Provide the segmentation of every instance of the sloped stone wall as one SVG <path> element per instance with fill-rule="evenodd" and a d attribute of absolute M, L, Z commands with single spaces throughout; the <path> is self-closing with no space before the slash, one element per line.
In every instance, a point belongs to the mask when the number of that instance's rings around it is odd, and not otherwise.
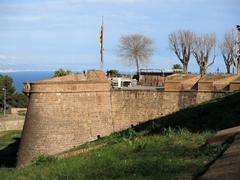
<path fill-rule="evenodd" d="M 108 83 L 95 83 L 94 87 L 90 81 L 88 84 L 58 84 L 41 84 L 43 85 L 38 84 L 39 90 L 35 87 L 34 91 L 30 94 L 29 104 L 23 131 L 18 157 L 18 164 L 21 165 L 31 162 L 32 158 L 41 154 L 55 154 L 61 152 L 97 138 L 98 135 L 105 136 L 113 132 L 111 115 L 110 94 L 110 87 Z M 55 86 L 52 89 L 51 86 Z"/>
<path fill-rule="evenodd" d="M 193 105 L 208 101 L 214 98 L 219 97 L 226 95 L 226 93 L 222 92 L 210 92 L 204 91 L 206 92 L 190 91 L 172 91 L 164 92 L 160 91 L 136 90 L 111 90 L 111 101 L 112 107 L 111 107 L 113 123 L 114 127 L 113 126 L 114 131 L 119 131 L 127 128 L 131 126 L 131 125 L 135 125 L 146 121 L 161 117 L 187 107 Z"/>
<path fill-rule="evenodd" d="M 18 158 L 18 166 L 24 165 L 28 163 L 35 157 L 41 154 L 56 154 L 82 144 L 89 141 L 95 140 L 99 136 L 106 136 L 115 131 L 119 131 L 127 128 L 131 126 L 172 113 L 188 106 L 211 100 L 213 97 L 226 95 L 225 93 L 211 92 L 185 91 L 174 91 L 166 92 L 154 90 L 113 90 L 108 82 L 93 82 L 92 81 L 77 83 L 38 83 L 34 84 L 30 93 L 30 99 L 22 136 Z"/>

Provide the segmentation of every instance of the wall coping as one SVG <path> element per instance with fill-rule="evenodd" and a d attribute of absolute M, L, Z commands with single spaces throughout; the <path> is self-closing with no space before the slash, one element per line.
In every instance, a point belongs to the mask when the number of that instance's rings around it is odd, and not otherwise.
<path fill-rule="evenodd" d="M 101 90 L 97 91 L 99 90 L 95 91 L 97 90 L 93 91 L 89 91 L 85 90 L 79 91 L 43 91 L 34 90 L 30 91 L 31 95 L 33 93 L 49 93 L 47 94 L 52 93 L 61 93 L 59 94 L 63 93 L 61 94 L 72 93 L 83 93 L 98 92 L 109 92 L 109 90 Z"/>
<path fill-rule="evenodd" d="M 58 81 L 52 82 L 24 82 L 24 84 L 29 83 L 31 85 L 47 85 L 54 84 L 52 85 L 61 84 L 93 84 L 93 83 L 95 84 L 100 83 L 98 84 L 106 83 L 110 83 L 110 81 L 104 81 L 92 80 L 88 80 L 86 81 L 68 81 L 56 82 Z"/>
<path fill-rule="evenodd" d="M 201 83 L 214 83 L 214 81 L 199 81 L 198 83 L 200 84 Z"/>
<path fill-rule="evenodd" d="M 166 90 L 168 91 L 157 89 L 111 89 L 111 91 L 144 91 L 148 92 L 151 91 L 155 92 L 153 91 L 158 92 L 199 92 L 214 93 L 228 93 L 232 91 L 223 91 L 217 90 L 219 91 L 209 90 Z"/>
<path fill-rule="evenodd" d="M 175 80 L 171 81 L 165 81 L 165 83 L 182 83 L 184 81 L 178 81 Z"/>

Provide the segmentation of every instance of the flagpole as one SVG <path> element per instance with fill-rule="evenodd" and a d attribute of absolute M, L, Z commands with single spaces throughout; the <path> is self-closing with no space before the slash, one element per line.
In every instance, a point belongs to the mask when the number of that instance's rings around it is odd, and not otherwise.
<path fill-rule="evenodd" d="M 104 69 L 103 65 L 104 63 L 104 49 L 103 45 L 104 37 L 104 20 L 102 16 L 101 34 L 100 37 L 100 42 L 101 50 L 100 48 L 101 62 L 101 67 L 100 67 L 103 72 Z"/>

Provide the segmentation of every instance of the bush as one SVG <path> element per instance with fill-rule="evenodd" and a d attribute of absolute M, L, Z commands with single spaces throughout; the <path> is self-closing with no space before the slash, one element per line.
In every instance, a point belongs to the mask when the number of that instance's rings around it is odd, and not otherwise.
<path fill-rule="evenodd" d="M 32 160 L 32 164 L 37 165 L 37 166 L 40 165 L 47 163 L 53 163 L 57 161 L 57 158 L 55 156 L 47 155 L 41 155 L 36 157 Z"/>
<path fill-rule="evenodd" d="M 127 129 L 125 136 L 128 138 L 132 139 L 133 138 L 137 136 L 137 132 L 133 129 L 135 128 L 131 128 Z"/>
<path fill-rule="evenodd" d="M 57 69 L 59 70 L 54 71 L 54 77 L 58 77 L 65 76 L 71 73 L 71 71 L 62 69 Z"/>
<path fill-rule="evenodd" d="M 12 95 L 12 101 L 8 103 L 13 107 L 24 108 L 26 108 L 28 104 L 28 97 L 25 95 L 21 93 L 14 93 L 16 94 Z"/>
<path fill-rule="evenodd" d="M 18 107 L 20 108 L 27 107 L 28 102 L 28 98 L 23 94 L 21 93 L 17 93 L 15 88 L 13 84 L 13 80 L 12 77 L 5 75 L 0 75 L 0 100 L 1 98 L 0 104 L 0 108 L 3 108 L 3 101 L 6 92 L 6 94 L 6 102 L 8 107 Z M 5 89 L 6 91 L 5 93 Z"/>
<path fill-rule="evenodd" d="M 145 144 L 147 143 L 142 140 L 138 141 L 135 141 L 133 144 L 133 152 L 137 153 L 143 151 L 146 147 L 147 144 Z"/>

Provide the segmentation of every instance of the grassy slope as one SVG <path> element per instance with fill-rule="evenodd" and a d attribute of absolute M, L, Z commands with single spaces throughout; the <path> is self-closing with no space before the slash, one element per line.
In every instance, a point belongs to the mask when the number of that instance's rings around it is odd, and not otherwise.
<path fill-rule="evenodd" d="M 225 98 L 216 100 L 199 106 L 189 108 L 159 119 L 153 120 L 120 133 L 116 133 L 110 136 L 89 144 L 80 147 L 92 146 L 99 144 L 106 144 L 104 147 L 87 153 L 56 161 L 43 163 L 42 165 L 31 165 L 25 168 L 14 170 L 8 170 L 4 169 L 0 170 L 0 176 L 4 179 L 109 179 L 113 178 L 128 179 L 190 179 L 210 161 L 222 150 L 223 146 L 202 146 L 210 135 L 211 130 L 223 129 L 240 124 L 240 93 Z M 175 130 L 167 128 L 175 128 Z"/>
<path fill-rule="evenodd" d="M 159 179 L 160 176 L 163 179 L 191 179 L 195 173 L 213 159 L 215 154 L 221 150 L 221 147 L 217 146 L 212 147 L 208 146 L 200 149 L 199 148 L 210 134 L 208 132 L 199 134 L 197 133 L 191 133 L 186 130 L 176 131 L 165 131 L 164 135 L 142 136 L 137 136 L 130 138 L 113 138 L 109 144 L 97 150 L 88 153 L 49 163 L 44 163 L 37 166 L 33 165 L 25 168 L 11 171 L 2 170 L 0 173 L 1 177 L 5 179 L 109 179 L 113 178 L 132 179 Z"/>
<path fill-rule="evenodd" d="M 18 149 L 21 133 L 21 131 L 8 131 L 6 132 L 0 132 L 0 167 L 4 166 L 5 167 L 14 167 L 16 162 L 16 154 Z"/>
<path fill-rule="evenodd" d="M 19 139 L 21 132 L 22 131 L 9 131 L 7 132 L 0 132 L 0 150 L 4 149 L 4 148 L 10 144 L 15 142 L 18 137 Z"/>

